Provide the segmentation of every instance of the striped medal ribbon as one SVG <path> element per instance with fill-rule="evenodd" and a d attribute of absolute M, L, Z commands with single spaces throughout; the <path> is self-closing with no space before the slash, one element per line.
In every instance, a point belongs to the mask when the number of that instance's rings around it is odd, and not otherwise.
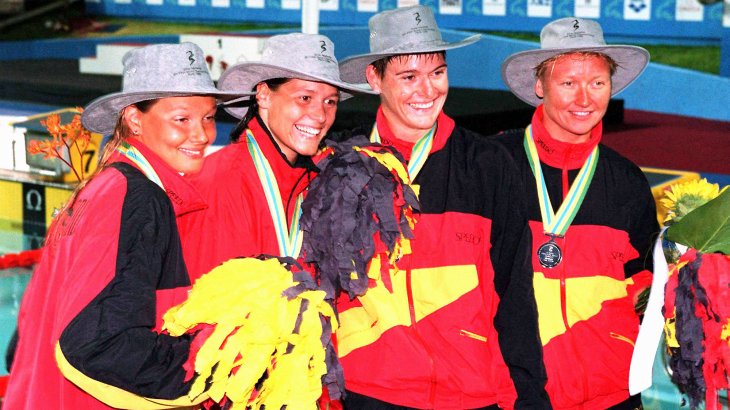
<path fill-rule="evenodd" d="M 437 124 L 435 123 L 431 129 L 415 143 L 412 149 L 410 159 L 408 163 L 408 170 L 411 181 L 415 181 L 417 175 L 425 164 L 432 147 Z M 373 127 L 370 137 L 370 141 L 374 143 L 382 143 L 377 128 L 377 122 Z"/>
<path fill-rule="evenodd" d="M 165 191 L 162 181 L 152 166 L 140 151 L 125 141 L 120 144 L 116 149 L 116 151 L 128 158 L 131 162 L 137 166 L 147 178 L 156 184 Z"/>
<path fill-rule="evenodd" d="M 287 219 L 286 214 L 278 185 L 270 164 L 261 150 L 250 129 L 246 129 L 247 145 L 250 153 L 260 181 L 264 190 L 268 206 L 274 225 L 279 248 L 280 256 L 286 256 L 295 258 L 299 257 L 302 245 L 302 233 L 299 224 L 301 213 L 301 207 L 303 199 L 303 193 L 299 194 L 296 201 L 291 224 L 287 229 L 286 223 Z"/>
<path fill-rule="evenodd" d="M 595 147 L 586 160 L 569 190 L 556 214 L 553 210 L 542 171 L 536 146 L 533 138 L 531 126 L 528 126 L 525 131 L 524 145 L 528 161 L 535 177 L 543 225 L 544 232 L 549 238 L 548 242 L 540 246 L 537 251 L 538 260 L 544 268 L 553 268 L 561 262 L 563 256 L 560 248 L 555 242 L 555 237 L 563 237 L 579 210 L 594 174 L 599 155 L 598 146 Z"/>

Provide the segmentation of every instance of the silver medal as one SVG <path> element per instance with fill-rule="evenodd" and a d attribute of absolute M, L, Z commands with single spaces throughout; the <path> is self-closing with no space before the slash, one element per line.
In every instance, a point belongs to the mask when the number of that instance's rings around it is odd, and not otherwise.
<path fill-rule="evenodd" d="M 543 267 L 548 268 L 553 268 L 560 264 L 562 257 L 562 252 L 560 248 L 557 244 L 552 237 L 549 241 L 540 246 L 537 251 L 537 256 L 540 263 Z"/>

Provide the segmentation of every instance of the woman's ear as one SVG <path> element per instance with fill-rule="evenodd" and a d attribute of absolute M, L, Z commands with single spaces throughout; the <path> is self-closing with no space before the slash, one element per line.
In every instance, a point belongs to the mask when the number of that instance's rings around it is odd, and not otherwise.
<path fill-rule="evenodd" d="M 375 92 L 380 93 L 381 91 L 381 79 L 379 74 L 375 68 L 371 63 L 366 69 L 366 77 L 367 81 L 370 86 Z"/>
<path fill-rule="evenodd" d="M 271 105 L 271 97 L 272 91 L 265 82 L 257 83 L 256 90 L 256 97 L 257 103 L 260 109 L 268 109 Z"/>
<path fill-rule="evenodd" d="M 131 133 L 131 134 L 135 136 L 139 136 L 142 132 L 142 113 L 140 109 L 134 105 L 131 105 L 124 108 L 121 114 L 122 120 Z"/>
<path fill-rule="evenodd" d="M 536 81 L 534 88 L 535 95 L 540 98 L 544 98 L 544 91 L 543 87 L 542 80 L 538 78 Z"/>

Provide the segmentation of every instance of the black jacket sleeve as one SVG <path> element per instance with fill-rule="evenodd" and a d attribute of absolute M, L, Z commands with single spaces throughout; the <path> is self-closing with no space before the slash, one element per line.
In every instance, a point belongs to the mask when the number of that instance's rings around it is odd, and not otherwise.
<path fill-rule="evenodd" d="M 62 332 L 58 346 L 63 357 L 58 365 L 74 371 L 64 375 L 77 384 L 82 383 L 86 391 L 106 402 L 103 397 L 118 389 L 144 397 L 173 400 L 185 396 L 192 382 L 184 382 L 185 373 L 183 365 L 189 357 L 190 337 L 173 337 L 155 332 L 157 312 L 157 291 L 190 285 L 184 262 L 173 209 L 165 193 L 135 170 L 124 169 L 129 184 L 123 203 L 114 276 L 108 284 L 69 324 Z M 142 408 L 130 403 L 130 408 Z"/>
<path fill-rule="evenodd" d="M 498 163 L 502 165 L 492 224 L 492 239 L 491 258 L 495 274 L 495 288 L 500 300 L 494 323 L 498 334 L 499 345 L 517 392 L 516 409 L 550 409 L 551 405 L 545 389 L 547 377 L 542 356 L 542 346 L 539 335 L 537 308 L 533 286 L 533 271 L 531 261 L 532 237 L 526 213 L 524 193 L 516 167 L 510 156 L 503 150 L 499 152 L 506 158 Z"/>

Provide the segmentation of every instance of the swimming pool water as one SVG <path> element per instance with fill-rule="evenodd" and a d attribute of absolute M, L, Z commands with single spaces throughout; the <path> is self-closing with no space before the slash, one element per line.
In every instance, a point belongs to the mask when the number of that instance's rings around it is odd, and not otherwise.
<path fill-rule="evenodd" d="M 16 327 L 17 317 L 21 299 L 30 278 L 32 270 L 28 268 L 16 268 L 0 269 L 0 375 L 7 375 L 5 353 L 10 339 Z M 23 234 L 22 224 L 15 222 L 0 220 L 0 255 L 5 255 L 11 253 L 17 253 L 30 247 L 31 238 Z"/>
<path fill-rule="evenodd" d="M 16 327 L 18 311 L 23 293 L 27 285 L 31 275 L 31 270 L 23 268 L 12 268 L 0 270 L 0 375 L 5 375 L 8 373 L 6 368 L 5 355 L 9 341 Z"/>

